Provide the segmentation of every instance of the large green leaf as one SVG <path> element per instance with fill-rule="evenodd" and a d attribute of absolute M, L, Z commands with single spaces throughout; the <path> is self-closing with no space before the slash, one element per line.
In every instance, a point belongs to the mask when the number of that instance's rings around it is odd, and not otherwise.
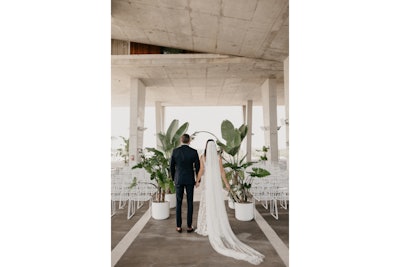
<path fill-rule="evenodd" d="M 218 140 L 216 140 L 217 145 L 222 148 L 222 150 L 226 151 L 224 150 L 224 146 L 225 147 L 227 146 Z"/>
<path fill-rule="evenodd" d="M 241 147 L 227 147 L 225 151 L 227 153 L 233 157 L 234 156 L 239 152 L 240 148 Z"/>
<path fill-rule="evenodd" d="M 240 147 L 240 143 L 239 142 L 239 146 L 229 146 L 227 143 L 226 145 L 217 140 L 217 143 L 220 148 L 228 154 L 232 156 L 235 156 L 239 151 Z M 234 144 L 234 141 L 230 143 L 233 144 Z M 239 136 L 236 138 L 240 138 Z"/>
<path fill-rule="evenodd" d="M 248 175 L 249 173 L 251 177 L 259 177 L 259 178 L 268 176 L 269 174 L 270 176 L 270 172 L 268 170 L 261 168 L 252 168 L 253 171 L 252 172 L 248 172 Z"/>
<path fill-rule="evenodd" d="M 257 162 L 253 162 L 249 161 L 251 162 L 247 162 L 242 165 L 241 165 L 243 169 L 245 169 L 250 166 L 254 164 L 255 163 Z"/>
<path fill-rule="evenodd" d="M 240 147 L 242 141 L 239 130 L 235 129 L 234 129 L 228 134 L 230 135 L 229 139 L 228 139 L 226 144 L 227 146 L 232 148 L 236 147 Z"/>
<path fill-rule="evenodd" d="M 167 143 L 166 136 L 164 134 L 160 133 L 158 133 L 157 136 L 161 144 L 162 149 L 165 151 L 167 147 Z"/>
<path fill-rule="evenodd" d="M 239 129 L 241 138 L 242 141 L 246 136 L 248 131 L 248 127 L 244 124 L 242 124 Z"/>
<path fill-rule="evenodd" d="M 185 133 L 186 133 L 187 130 L 189 126 L 189 124 L 190 123 L 186 122 L 181 126 L 180 126 L 178 130 L 177 130 L 172 138 L 172 142 L 170 143 L 174 143 L 174 148 L 178 146 L 176 144 L 178 143 L 179 146 L 179 141 L 181 136 Z"/>
<path fill-rule="evenodd" d="M 234 131 L 235 129 L 232 123 L 228 120 L 224 120 L 221 124 L 221 130 L 222 138 L 228 142 L 233 139 Z"/>
<path fill-rule="evenodd" d="M 160 151 L 154 148 L 150 148 L 146 147 L 146 151 L 147 150 L 154 153 L 159 156 L 163 156 L 163 152 Z"/>
<path fill-rule="evenodd" d="M 170 143 L 171 143 L 172 139 L 175 134 L 177 130 L 179 125 L 179 121 L 176 119 L 174 119 L 169 126 L 167 130 L 166 137 L 167 142 Z"/>

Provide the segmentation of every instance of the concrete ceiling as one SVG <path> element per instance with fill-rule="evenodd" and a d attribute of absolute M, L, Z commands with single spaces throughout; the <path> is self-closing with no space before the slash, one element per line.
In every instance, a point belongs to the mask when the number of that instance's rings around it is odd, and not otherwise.
<path fill-rule="evenodd" d="M 111 38 L 115 39 L 215 54 L 141 55 L 112 56 L 112 106 L 129 106 L 129 77 L 141 78 L 146 86 L 146 105 L 154 105 L 154 101 L 160 101 L 165 105 L 241 105 L 251 98 L 256 106 L 261 103 L 260 85 L 273 74 L 278 80 L 278 104 L 283 104 L 283 61 L 288 55 L 288 0 L 112 0 L 111 15 Z"/>

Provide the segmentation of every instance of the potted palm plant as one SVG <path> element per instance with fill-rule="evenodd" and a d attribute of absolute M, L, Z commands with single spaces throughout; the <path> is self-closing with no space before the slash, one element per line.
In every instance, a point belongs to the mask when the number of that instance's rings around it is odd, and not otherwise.
<path fill-rule="evenodd" d="M 175 188 L 173 179 L 171 177 L 169 162 L 173 149 L 179 145 L 180 136 L 185 133 L 188 127 L 188 122 L 179 127 L 179 120 L 173 120 L 168 128 L 166 133 L 158 133 L 157 136 L 161 144 L 161 149 L 159 150 L 152 148 L 146 148 L 144 152 L 146 152 L 141 154 L 141 161 L 132 167 L 132 169 L 141 168 L 145 169 L 150 175 L 151 180 L 156 181 L 153 185 L 157 188 L 155 197 L 152 203 L 152 217 L 155 219 L 165 219 L 169 217 L 169 209 L 176 206 Z M 132 186 L 136 184 L 134 179 Z"/>
<path fill-rule="evenodd" d="M 169 165 L 170 160 L 173 150 L 180 145 L 180 138 L 187 130 L 189 125 L 187 121 L 179 127 L 179 121 L 175 119 L 172 121 L 167 130 L 166 133 L 161 132 L 157 134 L 157 137 L 160 142 L 160 149 L 163 153 L 168 163 L 168 177 L 167 181 L 169 186 L 166 188 L 166 192 L 165 196 L 166 200 L 170 202 L 170 208 L 176 208 L 176 203 L 175 188 L 173 179 L 171 176 Z"/>
<path fill-rule="evenodd" d="M 235 128 L 233 124 L 228 120 L 224 120 L 221 125 L 221 131 L 222 137 L 225 141 L 225 144 L 218 140 L 217 143 L 223 151 L 222 157 L 225 162 L 223 166 L 227 170 L 226 174 L 227 178 L 231 185 L 231 189 L 229 192 L 229 196 L 234 202 L 235 216 L 238 220 L 247 221 L 254 219 L 254 204 L 251 200 L 252 197 L 250 191 L 251 186 L 254 178 L 261 178 L 270 175 L 268 170 L 261 168 L 252 168 L 252 171 L 246 173 L 246 169 L 257 162 L 245 162 L 246 155 L 241 157 L 239 152 L 242 142 L 246 136 L 248 129 L 246 125 L 242 124 L 239 128 Z"/>
<path fill-rule="evenodd" d="M 133 166 L 132 169 L 141 168 L 145 169 L 150 175 L 150 179 L 156 183 L 149 183 L 156 188 L 156 192 L 152 204 L 152 218 L 160 220 L 165 219 L 169 217 L 169 202 L 165 200 L 165 190 L 171 185 L 168 181 L 169 176 L 168 173 L 168 161 L 164 156 L 163 152 L 153 148 L 146 148 L 144 153 L 141 154 L 141 162 Z M 136 179 L 134 178 L 132 186 L 136 186 Z"/>

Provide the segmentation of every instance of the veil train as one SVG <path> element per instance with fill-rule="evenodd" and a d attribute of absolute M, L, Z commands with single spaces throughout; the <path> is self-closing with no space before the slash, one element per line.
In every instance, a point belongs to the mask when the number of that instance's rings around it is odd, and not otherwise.
<path fill-rule="evenodd" d="M 209 142 L 207 146 L 207 156 L 205 164 L 205 171 L 204 176 L 206 193 L 206 216 L 208 237 L 211 245 L 217 252 L 223 255 L 237 259 L 247 261 L 255 265 L 259 264 L 263 261 L 264 255 L 245 244 L 240 241 L 233 232 L 229 223 L 224 201 L 223 196 L 221 193 L 222 189 L 221 175 L 220 172 L 219 159 L 216 148 L 216 144 L 213 142 Z"/>

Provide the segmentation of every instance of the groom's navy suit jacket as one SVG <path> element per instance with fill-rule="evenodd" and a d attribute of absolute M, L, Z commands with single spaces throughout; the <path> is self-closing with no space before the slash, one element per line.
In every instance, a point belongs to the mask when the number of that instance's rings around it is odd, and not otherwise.
<path fill-rule="evenodd" d="M 170 162 L 171 174 L 173 178 L 176 185 L 195 185 L 195 180 L 194 171 L 198 174 L 200 167 L 200 163 L 198 154 L 196 150 L 192 148 L 187 145 L 183 145 L 173 150 Z"/>

